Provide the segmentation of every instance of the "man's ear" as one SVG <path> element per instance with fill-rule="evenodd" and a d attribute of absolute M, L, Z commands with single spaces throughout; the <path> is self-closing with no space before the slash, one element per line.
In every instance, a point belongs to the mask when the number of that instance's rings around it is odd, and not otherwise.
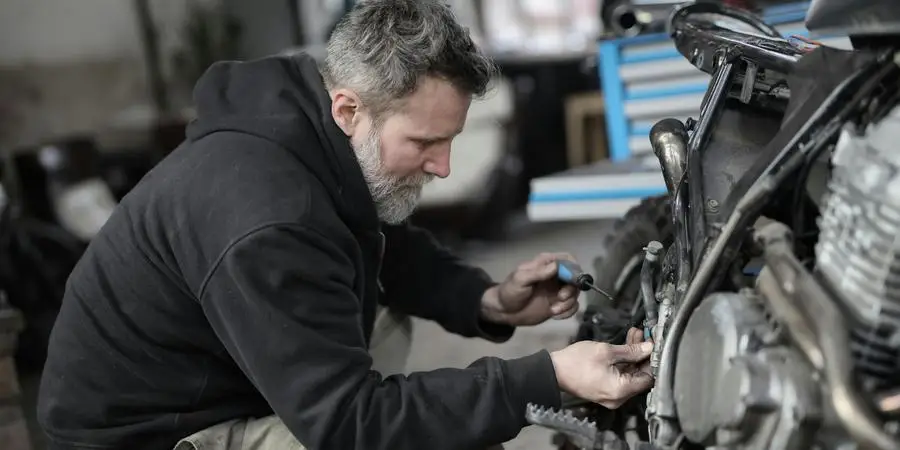
<path fill-rule="evenodd" d="M 331 109 L 331 113 L 334 120 L 338 127 L 348 136 L 352 136 L 361 119 L 362 104 L 357 94 L 350 90 L 341 88 L 333 91 L 330 94 L 332 100 Z"/>

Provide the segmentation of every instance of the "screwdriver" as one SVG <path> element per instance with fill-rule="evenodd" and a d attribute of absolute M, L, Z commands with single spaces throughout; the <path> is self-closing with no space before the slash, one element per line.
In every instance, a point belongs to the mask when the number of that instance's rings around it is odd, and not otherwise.
<path fill-rule="evenodd" d="M 568 260 L 557 260 L 557 277 L 561 282 L 575 287 L 582 291 L 594 290 L 607 298 L 614 303 L 613 297 L 609 294 L 595 285 L 593 277 L 585 272 L 578 264 Z"/>

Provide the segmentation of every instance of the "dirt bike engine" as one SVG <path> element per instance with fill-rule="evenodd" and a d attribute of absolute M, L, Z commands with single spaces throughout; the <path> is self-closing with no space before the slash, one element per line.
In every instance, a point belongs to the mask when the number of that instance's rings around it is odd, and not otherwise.
<path fill-rule="evenodd" d="M 820 220 L 821 233 L 816 249 L 817 269 L 852 316 L 851 337 L 857 372 L 866 388 L 879 390 L 900 385 L 897 375 L 900 371 L 900 154 L 896 147 L 900 132 L 900 107 L 895 107 L 888 116 L 859 134 L 849 128 L 844 130 L 836 146 L 833 157 L 834 171 L 824 200 L 826 205 Z"/>

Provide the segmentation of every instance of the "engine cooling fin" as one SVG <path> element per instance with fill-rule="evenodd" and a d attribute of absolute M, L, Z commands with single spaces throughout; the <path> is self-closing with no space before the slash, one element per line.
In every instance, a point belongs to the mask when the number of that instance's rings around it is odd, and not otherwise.
<path fill-rule="evenodd" d="M 848 129 L 842 133 L 833 156 L 834 172 L 826 194 L 826 206 L 819 220 L 820 236 L 816 247 L 817 269 L 831 290 L 836 293 L 846 309 L 852 313 L 851 349 L 855 359 L 857 371 L 866 386 L 873 389 L 891 388 L 900 385 L 896 375 L 900 369 L 900 154 L 895 150 L 900 136 L 900 108 L 895 108 L 888 116 L 859 135 Z"/>

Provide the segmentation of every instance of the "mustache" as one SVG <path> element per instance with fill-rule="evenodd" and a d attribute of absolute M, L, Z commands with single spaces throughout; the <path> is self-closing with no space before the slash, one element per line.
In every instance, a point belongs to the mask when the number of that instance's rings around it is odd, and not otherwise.
<path fill-rule="evenodd" d="M 399 187 L 404 188 L 419 188 L 426 184 L 430 182 L 434 179 L 434 175 L 430 174 L 418 174 L 416 175 L 410 176 L 400 180 Z"/>

